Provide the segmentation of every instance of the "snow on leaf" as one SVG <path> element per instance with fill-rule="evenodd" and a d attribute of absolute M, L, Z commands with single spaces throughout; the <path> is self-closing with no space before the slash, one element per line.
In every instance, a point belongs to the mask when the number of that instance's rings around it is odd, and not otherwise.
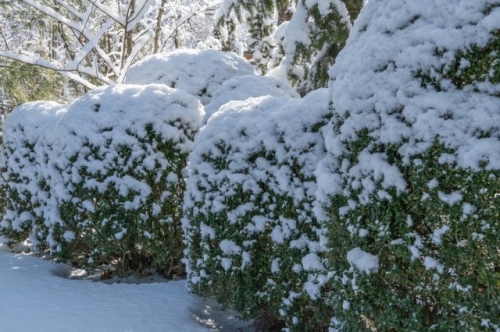
<path fill-rule="evenodd" d="M 360 247 L 350 250 L 347 254 L 347 261 L 361 271 L 369 274 L 373 272 L 377 272 L 379 267 L 379 259 L 378 257 L 364 251 Z"/>

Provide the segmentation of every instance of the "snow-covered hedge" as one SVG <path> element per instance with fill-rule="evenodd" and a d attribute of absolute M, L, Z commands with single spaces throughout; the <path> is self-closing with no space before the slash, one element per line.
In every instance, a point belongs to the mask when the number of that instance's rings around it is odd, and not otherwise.
<path fill-rule="evenodd" d="M 254 317 L 267 313 L 293 329 L 303 331 L 322 324 L 328 325 L 327 308 L 321 299 L 321 287 L 326 280 L 323 252 L 324 243 L 318 223 L 313 214 L 312 208 L 317 186 L 313 173 L 319 160 L 324 157 L 324 144 L 318 128 L 325 124 L 329 112 L 326 90 L 319 90 L 302 100 L 288 96 L 252 98 L 244 101 L 229 102 L 213 115 L 198 134 L 188 165 L 187 189 L 184 203 L 185 219 L 183 224 L 187 245 L 186 251 L 189 281 L 194 293 L 206 296 L 214 296 L 223 304 L 236 309 L 245 317 Z"/>
<path fill-rule="evenodd" d="M 335 314 L 331 323 L 342 330 L 414 331 L 431 329 L 443 331 L 462 330 L 498 330 L 500 326 L 500 233 L 500 128 L 500 2 L 485 0 L 420 1 L 404 0 L 372 0 L 365 6 L 344 49 L 331 70 L 330 88 L 334 114 L 326 135 L 327 156 L 321 163 L 317 173 L 320 200 L 331 205 L 328 214 L 317 211 L 329 229 L 330 267 L 336 274 L 333 283 L 332 302 Z"/>
<path fill-rule="evenodd" d="M 52 102 L 31 102 L 23 105 L 15 109 L 6 119 L 3 126 L 3 144 L 1 150 L 1 164 L 2 188 L 4 192 L 5 206 L 4 215 L 0 225 L 0 232 L 13 242 L 21 242 L 29 238 L 35 249 L 40 245 L 46 246 L 45 242 L 49 231 L 45 225 L 45 208 L 50 197 L 50 189 L 43 176 L 44 172 L 42 168 L 47 163 L 45 150 L 39 148 L 39 139 L 44 136 L 47 131 L 53 131 L 57 120 L 65 106 Z"/>
<path fill-rule="evenodd" d="M 231 78 L 238 76 L 255 74 L 254 68 L 243 58 L 232 53 L 224 53 L 213 50 L 191 50 L 183 49 L 160 54 L 149 56 L 140 61 L 131 67 L 127 73 L 124 83 L 131 84 L 147 84 L 154 83 L 165 84 L 170 87 L 183 90 L 195 96 L 205 105 L 209 103 L 214 92 L 220 87 L 222 83 Z"/>
<path fill-rule="evenodd" d="M 55 257 L 91 269 L 103 263 L 114 264 L 120 274 L 154 268 L 167 274 L 179 265 L 182 254 L 182 237 L 180 225 L 184 184 L 181 173 L 186 164 L 187 156 L 192 148 L 192 142 L 203 116 L 202 106 L 197 99 L 186 93 L 163 85 L 153 84 L 145 86 L 119 85 L 97 89 L 78 99 L 61 111 L 59 106 L 53 106 L 49 113 L 57 111 L 64 113 L 56 126 L 48 126 L 33 137 L 36 142 L 34 152 L 46 158 L 36 160 L 37 167 L 27 168 L 26 162 L 7 164 L 26 170 L 26 181 L 36 179 L 45 185 L 47 199 L 53 200 L 40 212 L 44 219 L 46 242 Z M 24 125 L 25 117 L 8 118 L 5 134 L 7 141 L 13 129 Z M 25 220 L 21 216 L 12 220 L 9 225 L 18 225 Z M 8 187 L 24 189 L 14 181 L 8 181 Z M 27 211 L 38 216 L 37 206 Z M 13 133 L 13 140 L 19 140 L 19 134 Z M 13 113 L 24 111 L 22 107 Z"/>

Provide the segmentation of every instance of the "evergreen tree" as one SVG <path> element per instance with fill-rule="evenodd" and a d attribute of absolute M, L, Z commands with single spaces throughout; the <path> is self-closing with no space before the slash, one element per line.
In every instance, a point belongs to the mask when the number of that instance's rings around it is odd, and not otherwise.
<path fill-rule="evenodd" d="M 277 26 L 290 19 L 294 4 L 297 0 L 224 0 L 216 16 L 216 21 L 215 34 L 222 42 L 224 51 L 236 50 L 240 47 L 234 44 L 240 40 L 237 34 L 238 25 L 243 24 L 247 24 L 249 39 L 248 46 L 251 51 L 256 50 L 261 43 L 274 32 Z"/>
<path fill-rule="evenodd" d="M 301 95 L 321 87 L 326 87 L 328 79 L 328 69 L 334 62 L 336 57 L 345 44 L 353 21 L 356 19 L 363 4 L 363 0 L 352 0 L 338 1 L 332 0 L 316 1 L 265 1 L 229 0 L 224 3 L 218 14 L 216 34 L 223 42 L 224 50 L 237 50 L 237 43 L 242 41 L 238 38 L 238 27 L 244 25 L 247 29 L 246 47 L 252 52 L 253 61 L 264 75 L 280 64 L 285 67 L 289 81 Z"/>
<path fill-rule="evenodd" d="M 284 47 L 285 57 L 284 64 L 291 83 L 301 95 L 322 87 L 326 87 L 329 79 L 328 70 L 334 63 L 337 56 L 344 46 L 352 26 L 352 22 L 356 19 L 363 4 L 363 0 L 346 0 L 342 1 L 330 0 L 318 0 L 312 1 L 300 0 L 284 36 Z"/>
<path fill-rule="evenodd" d="M 60 76 L 53 71 L 13 61 L 10 61 L 0 65 L 0 87 L 2 96 L 6 106 L 1 110 L 7 114 L 16 106 L 27 102 L 39 100 L 46 100 L 63 101 L 64 90 L 64 86 Z"/>

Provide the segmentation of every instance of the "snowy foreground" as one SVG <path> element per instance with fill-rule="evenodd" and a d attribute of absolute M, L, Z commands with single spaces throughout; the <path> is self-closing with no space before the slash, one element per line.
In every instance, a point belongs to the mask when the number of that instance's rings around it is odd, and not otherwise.
<path fill-rule="evenodd" d="M 48 331 L 52 332 L 105 331 L 109 332 L 202 331 L 250 331 L 250 323 L 239 321 L 229 313 L 223 311 L 212 303 L 197 298 L 188 292 L 186 281 L 156 282 L 135 284 L 95 282 L 78 277 L 78 272 L 65 265 L 55 263 L 25 254 L 13 254 L 4 246 L 0 245 L 0 330 L 13 332 Z"/>

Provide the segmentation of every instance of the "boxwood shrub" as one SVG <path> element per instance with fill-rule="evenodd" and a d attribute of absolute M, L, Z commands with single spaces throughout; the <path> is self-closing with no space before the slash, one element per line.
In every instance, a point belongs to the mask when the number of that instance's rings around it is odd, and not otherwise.
<path fill-rule="evenodd" d="M 62 223 L 55 223 L 53 235 L 57 244 L 53 249 L 57 257 L 87 268 L 92 268 L 104 263 L 113 265 L 121 275 L 133 272 L 147 272 L 152 268 L 167 275 L 181 273 L 182 239 L 180 224 L 184 186 L 182 170 L 186 165 L 187 156 L 192 147 L 192 141 L 203 114 L 201 106 L 197 100 L 186 93 L 160 85 L 151 85 L 143 87 L 122 85 L 93 91 L 71 105 L 64 117 L 63 122 L 66 132 L 65 142 L 54 150 L 53 166 L 60 171 L 67 193 L 60 199 L 59 210 Z"/>
<path fill-rule="evenodd" d="M 188 167 L 187 190 L 184 203 L 185 217 L 183 225 L 187 244 L 186 261 L 191 289 L 198 295 L 214 297 L 225 306 L 235 309 L 245 318 L 260 318 L 264 317 L 280 326 L 300 331 L 328 326 L 328 308 L 324 306 L 322 286 L 328 278 L 323 258 L 324 240 L 318 222 L 312 213 L 316 187 L 314 172 L 317 163 L 324 154 L 324 147 L 319 128 L 328 115 L 326 91 L 321 89 L 302 100 L 288 97 L 263 97 L 228 103 L 213 115 L 197 136 Z"/>
<path fill-rule="evenodd" d="M 24 221 L 21 206 L 28 206 L 30 215 L 39 216 L 44 228 L 40 238 L 56 259 L 90 270 L 105 264 L 113 266 L 117 274 L 147 273 L 152 269 L 169 276 L 184 273 L 181 261 L 183 248 L 181 227 L 182 201 L 185 186 L 181 169 L 186 167 L 187 157 L 192 148 L 194 136 L 203 118 L 203 110 L 198 100 L 185 92 L 162 85 L 152 84 L 143 86 L 121 85 L 95 89 L 63 109 L 58 109 L 59 118 L 57 123 L 44 123 L 45 128 L 35 135 L 36 144 L 32 146 L 36 160 L 17 158 L 8 164 L 21 170 L 32 167 L 38 171 L 27 174 L 24 180 L 32 186 L 30 193 L 45 197 L 45 204 L 24 205 L 28 196 L 13 209 L 16 219 L 6 225 L 21 225 L 30 234 L 39 236 L 34 218 Z M 6 132 L 6 139 L 19 140 L 19 134 Z M 15 240 L 24 240 L 26 234 L 21 232 Z M 15 189 L 19 187 L 15 181 L 9 181 L 9 185 Z"/>
<path fill-rule="evenodd" d="M 446 2 L 381 0 L 369 2 L 363 10 L 346 47 L 331 70 L 330 91 L 334 114 L 325 134 L 328 152 L 317 171 L 320 186 L 318 197 L 326 206 L 325 225 L 328 229 L 330 243 L 329 260 L 332 274 L 330 302 L 334 309 L 331 327 L 347 331 L 498 330 L 500 326 L 500 233 L 500 153 L 500 97 L 500 23 L 498 19 L 500 4 L 482 1 L 450 1 Z"/>

